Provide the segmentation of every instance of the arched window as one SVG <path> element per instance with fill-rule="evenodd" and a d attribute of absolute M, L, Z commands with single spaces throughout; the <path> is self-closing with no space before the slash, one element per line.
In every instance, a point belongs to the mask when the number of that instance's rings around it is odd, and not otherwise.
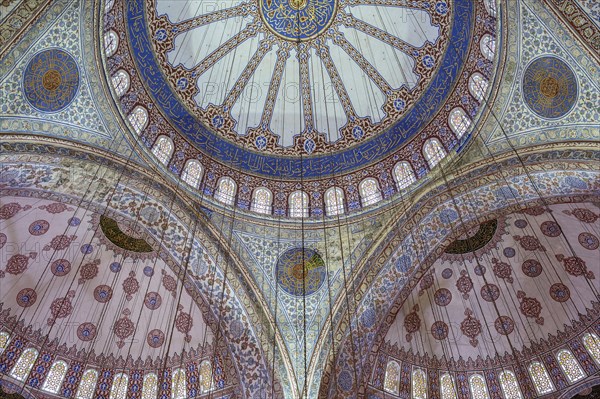
<path fill-rule="evenodd" d="M 470 76 L 469 83 L 469 90 L 472 95 L 477 101 L 481 102 L 484 98 L 488 88 L 488 80 L 484 78 L 481 74 L 476 72 Z"/>
<path fill-rule="evenodd" d="M 118 97 L 120 97 L 128 91 L 130 86 L 130 79 L 129 74 L 125 71 L 121 69 L 116 72 L 111 78 L 112 84 Z"/>
<path fill-rule="evenodd" d="M 98 377 L 98 371 L 91 369 L 86 370 L 81 379 L 76 396 L 76 399 L 92 399 L 94 394 L 97 381 Z"/>
<path fill-rule="evenodd" d="M 440 385 L 441 399 L 458 399 L 454 381 L 453 377 L 449 373 L 445 373 L 440 378 Z"/>
<path fill-rule="evenodd" d="M 474 374 L 469 379 L 469 384 L 471 392 L 471 397 L 474 399 L 489 399 L 489 396 L 485 380 L 480 374 Z"/>
<path fill-rule="evenodd" d="M 58 393 L 68 369 L 68 365 L 63 361 L 55 361 L 51 367 L 42 387 L 43 390 L 53 393 Z"/>
<path fill-rule="evenodd" d="M 228 177 L 222 177 L 218 182 L 216 191 L 214 195 L 215 199 L 227 205 L 232 205 L 234 204 L 237 186 L 234 180 Z"/>
<path fill-rule="evenodd" d="M 363 207 L 378 203 L 382 200 L 382 196 L 377 181 L 373 178 L 366 178 L 360 183 L 359 188 L 359 193 L 361 197 Z"/>
<path fill-rule="evenodd" d="M 114 376 L 109 399 L 125 399 L 127 394 L 128 382 L 128 376 L 123 373 L 119 373 Z"/>
<path fill-rule="evenodd" d="M 309 216 L 309 212 L 308 208 L 309 204 L 309 198 L 307 194 L 301 191 L 296 191 L 289 195 L 289 216 L 294 218 L 307 217 Z"/>
<path fill-rule="evenodd" d="M 177 369 L 173 371 L 172 380 L 172 399 L 186 399 L 187 393 L 186 385 L 187 383 L 186 378 L 186 374 L 185 370 L 181 369 Z"/>
<path fill-rule="evenodd" d="M 590 354 L 593 359 L 600 365 L 600 340 L 598 336 L 594 333 L 586 333 L 583 337 L 583 342 L 585 347 Z"/>
<path fill-rule="evenodd" d="M 329 216 L 333 216 L 343 214 L 345 209 L 344 204 L 344 194 L 342 189 L 338 187 L 330 187 L 325 193 L 325 202 L 326 214 Z"/>
<path fill-rule="evenodd" d="M 156 399 L 158 390 L 157 381 L 158 383 L 158 376 L 154 373 L 149 373 L 144 376 L 143 381 L 141 399 Z"/>
<path fill-rule="evenodd" d="M 497 13 L 497 9 L 496 0 L 485 0 L 484 3 L 486 9 L 489 15 L 493 16 L 491 17 L 496 17 Z"/>
<path fill-rule="evenodd" d="M 10 336 L 8 333 L 4 332 L 0 332 L 0 354 L 4 353 L 3 352 L 7 347 L 10 340 Z"/>
<path fill-rule="evenodd" d="M 134 130 L 138 134 L 140 134 L 147 124 L 148 120 L 148 114 L 145 108 L 141 106 L 136 106 L 130 114 L 129 113 L 128 119 Z"/>
<path fill-rule="evenodd" d="M 412 375 L 412 399 L 427 399 L 427 378 L 425 372 L 421 369 L 414 369 Z"/>
<path fill-rule="evenodd" d="M 516 378 L 515 374 L 511 371 L 505 370 L 499 374 L 499 379 L 502 390 L 505 398 L 518 399 L 522 399 L 523 397 Z"/>
<path fill-rule="evenodd" d="M 174 148 L 172 140 L 166 136 L 161 135 L 156 141 L 152 149 L 152 152 L 158 159 L 162 164 L 167 165 L 172 155 Z"/>
<path fill-rule="evenodd" d="M 558 364 L 559 363 L 563 371 L 570 383 L 573 383 L 580 380 L 586 376 L 584 372 L 572 353 L 568 350 L 562 350 L 557 353 Z"/>
<path fill-rule="evenodd" d="M 535 361 L 530 364 L 528 370 L 531 377 L 535 387 L 539 395 L 543 395 L 555 391 L 554 386 L 543 364 L 537 361 Z"/>
<path fill-rule="evenodd" d="M 449 118 L 449 124 L 452 130 L 458 138 L 461 138 L 467 131 L 471 124 L 471 120 L 463 109 L 458 107 L 451 111 Z"/>
<path fill-rule="evenodd" d="M 397 184 L 399 191 L 406 188 L 416 181 L 416 178 L 413 170 L 410 164 L 405 161 L 403 161 L 396 164 L 393 170 L 393 174 Z"/>
<path fill-rule="evenodd" d="M 480 42 L 480 48 L 482 53 L 488 60 L 492 61 L 494 58 L 496 47 L 496 43 L 494 38 L 489 34 L 485 34 L 482 38 Z"/>
<path fill-rule="evenodd" d="M 38 350 L 31 348 L 27 348 L 21 355 L 12 369 L 10 375 L 16 379 L 20 381 L 25 381 L 29 374 L 38 356 Z"/>
<path fill-rule="evenodd" d="M 105 4 L 105 11 L 106 13 L 109 12 L 112 8 L 114 4 L 114 0 L 107 0 Z"/>
<path fill-rule="evenodd" d="M 199 161 L 191 159 L 187 161 L 185 166 L 181 175 L 182 180 L 191 186 L 195 188 L 199 188 L 203 173 L 203 168 Z"/>
<path fill-rule="evenodd" d="M 384 390 L 393 394 L 397 395 L 399 390 L 400 376 L 400 367 L 397 362 L 393 361 L 389 361 L 386 367 L 386 370 L 384 382 Z"/>
<path fill-rule="evenodd" d="M 431 170 L 447 155 L 442 145 L 438 139 L 434 138 L 430 138 L 424 145 L 423 150 L 424 156 L 428 163 Z"/>
<path fill-rule="evenodd" d="M 112 30 L 109 31 L 104 34 L 104 43 L 105 53 L 107 57 L 111 57 L 115 53 L 117 49 L 119 44 L 119 40 L 118 36 L 116 32 Z"/>
<path fill-rule="evenodd" d="M 213 385 L 212 370 L 211 364 L 207 359 L 200 364 L 199 374 L 200 378 L 200 393 L 207 393 L 212 389 Z"/>
<path fill-rule="evenodd" d="M 254 190 L 252 200 L 251 206 L 251 210 L 258 213 L 267 214 L 271 214 L 272 204 L 272 195 L 271 191 L 263 187 L 261 187 Z"/>

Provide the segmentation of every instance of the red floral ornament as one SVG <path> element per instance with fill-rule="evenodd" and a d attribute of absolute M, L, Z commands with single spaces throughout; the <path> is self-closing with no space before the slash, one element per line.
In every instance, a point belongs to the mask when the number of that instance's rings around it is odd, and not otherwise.
<path fill-rule="evenodd" d="M 473 311 L 467 308 L 464 313 L 466 317 L 462 322 L 460 327 L 462 333 L 466 336 L 470 338 L 469 343 L 474 347 L 478 346 L 478 341 L 476 337 L 481 334 L 482 329 L 481 322 L 473 316 Z"/>
<path fill-rule="evenodd" d="M 404 326 L 407 332 L 406 339 L 409 343 L 412 339 L 412 335 L 419 330 L 421 324 L 421 320 L 417 312 L 419 311 L 419 306 L 418 304 L 413 307 L 412 312 L 407 315 L 404 320 Z"/>
<path fill-rule="evenodd" d="M 542 310 L 542 306 L 540 302 L 536 299 L 531 297 L 527 297 L 524 291 L 517 291 L 517 297 L 520 301 L 520 310 L 523 315 L 530 318 L 534 318 L 536 323 L 540 325 L 544 325 L 544 318 L 539 316 Z"/>
<path fill-rule="evenodd" d="M 135 277 L 135 272 L 131 271 L 128 278 L 126 278 L 122 285 L 125 292 L 127 294 L 126 297 L 127 300 L 131 300 L 133 298 L 133 294 L 134 294 L 138 291 L 140 286 L 139 283 Z"/>
<path fill-rule="evenodd" d="M 50 311 L 53 316 L 47 320 L 48 327 L 53 325 L 57 319 L 68 317 L 72 313 L 73 309 L 71 299 L 75 297 L 75 291 L 70 290 L 65 297 L 58 298 L 53 301 L 50 307 Z"/>
<path fill-rule="evenodd" d="M 587 279 L 595 279 L 595 274 L 591 271 L 588 270 L 586 264 L 584 260 L 578 257 L 566 257 L 559 253 L 556 257 L 558 261 L 563 262 L 564 269 L 567 273 L 576 277 L 584 275 Z"/>
<path fill-rule="evenodd" d="M 129 309 L 124 309 L 122 313 L 124 317 L 122 317 L 116 321 L 113 327 L 113 331 L 116 336 L 120 339 L 117 343 L 118 348 L 122 348 L 125 344 L 124 340 L 133 334 L 135 330 L 135 326 L 133 322 L 129 318 L 131 313 Z"/>

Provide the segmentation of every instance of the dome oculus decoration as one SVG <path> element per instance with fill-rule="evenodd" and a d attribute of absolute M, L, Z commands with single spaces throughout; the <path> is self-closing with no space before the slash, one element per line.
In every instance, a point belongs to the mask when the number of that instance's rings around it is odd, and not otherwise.
<path fill-rule="evenodd" d="M 326 268 L 323 260 L 319 253 L 314 250 L 305 248 L 292 248 L 283 253 L 278 259 L 275 272 L 277 281 L 281 288 L 290 295 L 301 297 L 315 293 L 322 285 L 326 277 Z"/>

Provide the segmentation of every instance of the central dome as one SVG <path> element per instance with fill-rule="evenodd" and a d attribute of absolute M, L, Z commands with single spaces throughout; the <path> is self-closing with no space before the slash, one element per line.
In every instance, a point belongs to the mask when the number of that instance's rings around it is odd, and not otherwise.
<path fill-rule="evenodd" d="M 338 0 L 259 0 L 262 20 L 273 33 L 282 38 L 294 42 L 306 41 L 316 37 L 323 33 L 329 26 L 335 16 Z"/>

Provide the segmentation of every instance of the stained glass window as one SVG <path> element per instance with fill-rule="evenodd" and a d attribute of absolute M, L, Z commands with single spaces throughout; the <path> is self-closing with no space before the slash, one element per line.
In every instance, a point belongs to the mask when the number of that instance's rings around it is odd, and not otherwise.
<path fill-rule="evenodd" d="M 308 217 L 309 213 L 308 208 L 309 203 L 309 199 L 307 194 L 301 191 L 297 191 L 290 194 L 289 199 L 289 216 L 297 218 L 304 217 Z"/>
<path fill-rule="evenodd" d="M 447 155 L 439 140 L 435 138 L 430 138 L 424 145 L 423 150 L 424 156 L 428 163 L 431 170 Z"/>
<path fill-rule="evenodd" d="M 398 186 L 399 190 L 406 188 L 416 181 L 416 178 L 412 168 L 408 162 L 403 161 L 396 164 L 393 170 L 394 177 Z"/>
<path fill-rule="evenodd" d="M 454 381 L 453 377 L 449 373 L 445 373 L 440 378 L 440 383 L 441 399 L 458 399 Z"/>
<path fill-rule="evenodd" d="M 215 199 L 227 205 L 233 205 L 234 203 L 236 191 L 236 184 L 234 180 L 228 177 L 224 177 L 219 180 L 217 185 L 217 189 L 214 195 Z"/>
<path fill-rule="evenodd" d="M 449 124 L 452 130 L 458 138 L 461 138 L 467 131 L 471 124 L 471 120 L 463 109 L 458 107 L 451 111 L 449 118 Z"/>
<path fill-rule="evenodd" d="M 470 92 L 474 98 L 480 102 L 484 99 L 486 93 L 488 88 L 488 80 L 483 77 L 480 73 L 475 73 L 470 76 L 469 82 L 469 88 Z"/>
<path fill-rule="evenodd" d="M 105 4 L 105 12 L 109 12 L 112 8 L 114 4 L 114 0 L 107 0 Z"/>
<path fill-rule="evenodd" d="M 120 97 L 129 90 L 130 79 L 129 76 L 124 70 L 118 70 L 111 78 L 112 84 L 118 97 Z"/>
<path fill-rule="evenodd" d="M 384 390 L 397 395 L 399 390 L 400 376 L 400 367 L 397 362 L 393 361 L 389 361 L 387 365 L 386 370 L 384 382 Z"/>
<path fill-rule="evenodd" d="M 200 379 L 200 392 L 203 393 L 209 392 L 213 386 L 212 369 L 211 364 L 207 359 L 201 363 L 199 371 Z"/>
<path fill-rule="evenodd" d="M 474 374 L 469 379 L 469 384 L 471 392 L 471 397 L 474 399 L 489 399 L 489 396 L 485 380 L 480 374 Z"/>
<path fill-rule="evenodd" d="M 4 332 L 0 332 L 0 354 L 6 349 L 10 340 L 10 336 L 8 333 Z"/>
<path fill-rule="evenodd" d="M 94 394 L 97 381 L 98 377 L 98 372 L 92 369 L 88 369 L 83 374 L 80 382 L 76 396 L 76 399 L 92 399 Z"/>
<path fill-rule="evenodd" d="M 342 189 L 338 187 L 331 187 L 326 191 L 325 196 L 326 215 L 331 216 L 339 215 L 344 213 L 344 194 Z"/>
<path fill-rule="evenodd" d="M 109 399 L 125 399 L 126 397 L 128 385 L 128 376 L 123 373 L 119 373 L 114 376 Z"/>
<path fill-rule="evenodd" d="M 484 1 L 485 7 L 486 9 L 489 14 L 490 15 L 494 17 L 497 15 L 497 9 L 496 0 L 486 0 Z"/>
<path fill-rule="evenodd" d="M 185 370 L 181 369 L 175 369 L 172 376 L 172 399 L 185 399 L 187 395 L 186 391 L 186 374 Z"/>
<path fill-rule="evenodd" d="M 158 378 L 156 374 L 152 373 L 149 373 L 144 376 L 142 388 L 142 392 L 141 399 L 156 399 L 157 395 L 157 388 Z"/>
<path fill-rule="evenodd" d="M 111 57 L 116 51 L 118 47 L 119 41 L 118 36 L 115 31 L 111 30 L 107 32 L 106 32 L 104 36 L 104 44 L 105 52 L 107 57 Z"/>
<path fill-rule="evenodd" d="M 427 399 L 427 380 L 425 372 L 421 369 L 414 369 L 412 375 L 412 399 Z"/>
<path fill-rule="evenodd" d="M 573 383 L 585 377 L 585 373 L 584 372 L 572 353 L 568 350 L 562 350 L 557 353 L 557 358 L 560 365 L 569 382 Z"/>
<path fill-rule="evenodd" d="M 361 197 L 362 203 L 364 207 L 380 202 L 382 200 L 382 196 L 377 181 L 373 178 L 367 178 L 362 181 L 359 186 L 359 192 Z"/>
<path fill-rule="evenodd" d="M 522 399 L 523 397 L 518 384 L 517 379 L 515 375 L 512 371 L 505 370 L 499 374 L 499 379 L 501 387 L 504 393 L 505 398 L 518 399 Z"/>
<path fill-rule="evenodd" d="M 593 359 L 600 365 L 600 340 L 598 336 L 594 333 L 586 333 L 583 337 L 583 341 L 584 345 L 590 354 Z"/>
<path fill-rule="evenodd" d="M 21 355 L 14 366 L 11 372 L 11 376 L 20 381 L 25 381 L 38 356 L 38 350 L 31 348 L 27 348 Z"/>
<path fill-rule="evenodd" d="M 554 387 L 552 382 L 543 364 L 537 361 L 535 361 L 530 364 L 529 369 L 529 373 L 531 377 L 538 394 L 543 395 L 554 391 Z"/>
<path fill-rule="evenodd" d="M 53 393 L 58 393 L 61 386 L 64 378 L 68 369 L 68 365 L 63 361 L 55 361 L 51 367 L 42 387 L 43 390 Z"/>
<path fill-rule="evenodd" d="M 482 38 L 480 42 L 480 48 L 482 53 L 488 60 L 492 61 L 494 57 L 495 53 L 496 45 L 495 39 L 490 35 L 489 34 L 485 34 Z"/>
<path fill-rule="evenodd" d="M 251 207 L 251 210 L 258 213 L 267 214 L 271 214 L 272 204 L 272 195 L 271 191 L 263 187 L 261 187 L 254 190 Z"/>
<path fill-rule="evenodd" d="M 167 165 L 171 157 L 174 148 L 171 139 L 163 135 L 158 138 L 155 143 L 152 149 L 152 152 L 158 159 L 162 164 Z"/>
<path fill-rule="evenodd" d="M 188 160 L 184 168 L 181 176 L 184 181 L 191 186 L 195 188 L 199 187 L 202 178 L 203 172 L 203 168 L 201 164 L 196 160 Z"/>
<path fill-rule="evenodd" d="M 129 113 L 128 119 L 134 129 L 136 133 L 140 134 L 145 127 L 148 121 L 148 114 L 145 108 L 140 106 L 136 106 L 130 114 Z"/>

